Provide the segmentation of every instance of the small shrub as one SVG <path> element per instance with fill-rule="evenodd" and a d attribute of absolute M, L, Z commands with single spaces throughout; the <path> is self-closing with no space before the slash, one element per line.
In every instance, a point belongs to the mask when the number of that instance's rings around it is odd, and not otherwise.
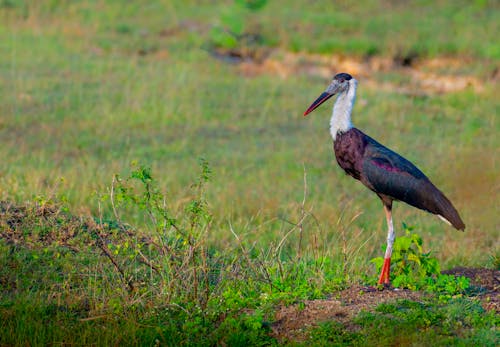
<path fill-rule="evenodd" d="M 137 290 L 135 283 L 141 283 L 143 292 L 159 294 L 165 304 L 185 305 L 206 308 L 213 286 L 210 282 L 210 275 L 214 269 L 211 267 L 216 263 L 209 255 L 206 238 L 211 226 L 211 215 L 204 197 L 204 187 L 210 178 L 211 171 L 206 161 L 200 160 L 201 172 L 196 182 L 192 185 L 193 195 L 185 205 L 182 215 L 176 216 L 170 207 L 166 195 L 160 191 L 150 169 L 141 165 L 134 165 L 130 175 L 125 178 L 115 175 L 109 198 L 118 226 L 125 237 L 119 240 L 102 239 L 100 247 L 132 291 Z M 137 213 L 142 214 L 152 229 L 139 233 L 127 226 L 122 217 L 123 211 L 133 210 Z"/>
<path fill-rule="evenodd" d="M 439 293 L 441 299 L 451 298 L 455 295 L 459 295 L 469 288 L 470 284 L 469 278 L 461 277 L 457 277 L 450 275 L 442 275 L 440 272 L 440 265 L 437 259 L 431 256 L 431 252 L 424 252 L 422 247 L 423 243 L 421 236 L 413 232 L 414 227 L 410 227 L 403 223 L 403 227 L 405 231 L 405 235 L 397 238 L 394 243 L 391 261 L 391 282 L 394 287 L 401 288 L 406 288 L 414 290 L 426 290 L 430 292 Z M 384 260 L 381 256 L 371 260 L 376 266 L 378 271 L 380 271 Z"/>

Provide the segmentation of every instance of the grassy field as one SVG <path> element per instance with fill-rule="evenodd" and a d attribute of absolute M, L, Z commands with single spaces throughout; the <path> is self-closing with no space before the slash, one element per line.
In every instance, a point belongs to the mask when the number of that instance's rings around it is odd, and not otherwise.
<path fill-rule="evenodd" d="M 360 1 L 335 5 L 328 1 L 271 1 L 255 11 L 244 7 L 241 1 L 159 1 L 124 3 L 120 1 L 42 1 L 0 0 L 0 157 L 0 200 L 13 203 L 23 220 L 13 226 L 10 209 L 3 209 L 3 237 L 19 243 L 2 242 L 1 313 L 13 323 L 4 327 L 20 337 L 0 340 L 0 344 L 122 344 L 201 344 L 199 338 L 214 331 L 209 344 L 276 343 L 261 329 L 270 318 L 272 304 L 320 297 L 358 281 L 367 281 L 377 273 L 369 259 L 381 255 L 386 229 L 381 204 L 373 194 L 341 172 L 335 163 L 328 127 L 330 107 L 323 107 L 305 119 L 301 114 L 327 84 L 330 78 L 314 71 L 340 72 L 333 62 L 318 66 L 318 57 L 336 56 L 359 81 L 359 97 L 353 114 L 356 126 L 417 164 L 453 201 L 467 225 L 466 233 L 456 232 L 432 216 L 398 203 L 393 216 L 400 236 L 403 221 L 419 234 L 444 269 L 458 266 L 498 267 L 500 230 L 498 221 L 499 89 L 500 46 L 497 39 L 500 8 L 494 1 L 418 1 L 409 6 L 393 2 Z M 191 236 L 179 236 L 178 253 L 191 252 L 192 268 L 208 269 L 211 259 L 221 259 L 221 268 L 235 266 L 229 273 L 247 282 L 247 287 L 228 275 L 235 283 L 212 290 L 202 314 L 193 314 L 199 293 L 165 299 L 167 290 L 153 289 L 168 282 L 163 275 L 138 290 L 112 286 L 126 278 L 117 268 L 134 273 L 135 265 L 125 259 L 139 253 L 107 255 L 95 237 L 112 230 L 117 244 L 152 244 L 114 234 L 124 222 L 142 237 L 157 229 L 149 205 L 122 192 L 129 205 L 112 206 L 109 195 L 115 173 L 124 178 L 135 172 L 140 184 L 129 182 L 136 190 L 142 186 L 137 167 L 151 167 L 152 181 L 167 202 L 168 211 L 184 222 Z M 451 326 L 439 336 L 454 336 L 465 345 L 481 338 L 475 329 L 490 343 L 497 332 L 490 329 L 491 317 L 472 304 L 454 303 L 451 307 L 431 306 L 430 326 L 442 324 L 443 310 L 463 309 L 466 328 Z M 212 173 L 201 191 L 191 186 L 200 177 L 200 158 L 205 158 Z M 456 87 L 461 77 L 473 82 L 452 91 L 434 87 L 438 78 Z M 224 338 L 245 330 L 251 340 L 228 340 Z M 275 275 L 282 283 L 271 288 L 270 300 L 263 300 L 259 293 L 267 293 Z M 42 321 L 22 322 L 34 316 L 48 317 L 52 324 L 44 329 Z M 228 312 L 225 321 L 215 304 L 220 295 Z M 74 243 L 56 240 L 70 229 Z M 354 335 L 342 343 L 370 344 Z M 70 339 L 72 328 L 81 332 L 81 339 Z M 287 56 L 297 57 L 294 67 L 287 66 Z M 416 315 L 423 314 L 417 307 L 404 307 Z M 39 209 L 46 206 L 51 212 L 46 219 Z M 134 275 L 146 282 L 142 269 Z M 389 62 L 373 69 L 374 61 Z M 86 235 L 76 230 L 97 230 Z M 295 275 L 283 276 L 283 268 Z"/>

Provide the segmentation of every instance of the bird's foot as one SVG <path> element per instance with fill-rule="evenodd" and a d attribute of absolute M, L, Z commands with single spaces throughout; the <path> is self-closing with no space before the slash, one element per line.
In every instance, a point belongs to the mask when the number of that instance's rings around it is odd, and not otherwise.
<path fill-rule="evenodd" d="M 379 284 L 372 286 L 365 286 L 361 287 L 360 291 L 364 293 L 368 293 L 381 291 L 386 290 L 390 290 L 393 288 L 391 284 L 389 283 L 382 283 L 384 284 Z"/>
<path fill-rule="evenodd" d="M 379 291 L 388 290 L 392 290 L 393 288 L 390 282 L 386 283 L 381 283 L 377 284 L 377 288 Z"/>
<path fill-rule="evenodd" d="M 361 286 L 360 293 L 369 293 L 378 291 L 378 287 L 376 286 L 363 286 L 362 288 Z"/>
<path fill-rule="evenodd" d="M 381 273 L 378 281 L 378 285 L 390 285 L 390 268 L 391 258 L 385 258 Z"/>

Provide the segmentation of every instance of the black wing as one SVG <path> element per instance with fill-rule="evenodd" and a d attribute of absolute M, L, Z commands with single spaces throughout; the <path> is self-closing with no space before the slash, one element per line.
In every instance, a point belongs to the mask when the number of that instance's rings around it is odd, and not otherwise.
<path fill-rule="evenodd" d="M 465 227 L 456 210 L 451 203 L 445 196 L 416 166 L 406 159 L 371 138 L 368 137 L 368 142 L 363 156 L 362 169 L 362 175 L 368 186 L 379 195 L 390 197 L 391 199 L 403 201 L 413 206 L 441 216 L 446 219 L 458 229 L 464 229 Z"/>

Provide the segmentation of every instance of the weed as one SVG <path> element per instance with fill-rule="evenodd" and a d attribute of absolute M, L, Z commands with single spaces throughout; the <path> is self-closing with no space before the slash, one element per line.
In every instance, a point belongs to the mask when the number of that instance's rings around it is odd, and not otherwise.
<path fill-rule="evenodd" d="M 422 287 L 426 290 L 433 293 L 438 293 L 440 300 L 446 300 L 464 294 L 470 287 L 470 280 L 466 277 L 462 276 L 444 275 L 440 274 L 433 278 L 427 278 L 424 285 Z"/>
<path fill-rule="evenodd" d="M 394 243 L 393 252 L 391 259 L 391 281 L 395 287 L 401 287 L 405 288 L 416 289 L 417 284 L 423 279 L 427 277 L 439 274 L 439 265 L 438 260 L 430 256 L 430 252 L 426 253 L 423 252 L 421 237 L 417 234 L 412 232 L 413 228 L 403 224 L 405 235 L 397 237 Z M 383 263 L 383 257 L 378 257 L 371 260 L 376 266 L 379 272 Z"/>
<path fill-rule="evenodd" d="M 0 276 L 3 299 L 0 309 L 2 331 L 15 332 L 0 336 L 0 343 L 71 341 L 78 344 L 89 344 L 98 327 L 107 327 L 104 332 L 97 334 L 98 344 L 119 344 L 126 340 L 128 344 L 243 345 L 275 345 L 279 343 L 269 334 L 275 305 L 296 303 L 305 309 L 304 300 L 321 298 L 347 285 L 344 265 L 325 256 L 313 257 L 307 252 L 288 255 L 288 236 L 263 253 L 252 248 L 235 234 L 240 247 L 236 249 L 227 248 L 222 252 L 211 248 L 206 238 L 211 229 L 212 217 L 204 193 L 205 185 L 213 176 L 208 163 L 201 159 L 199 176 L 190 187 L 191 195 L 174 209 L 158 186 L 151 170 L 146 166 L 134 164 L 130 173 L 124 178 L 116 175 L 106 196 L 101 197 L 100 204 L 112 204 L 112 216 L 85 219 L 73 217 L 47 200 L 33 208 L 21 208 L 3 203 L 1 257 L 2 270 Z M 467 285 L 466 281 L 437 276 L 435 282 L 428 282 L 425 287 L 432 292 L 442 291 L 450 297 L 440 306 L 434 302 L 404 301 L 380 305 L 374 313 L 362 313 L 355 321 L 355 329 L 333 322 L 324 323 L 310 332 L 310 342 L 316 345 L 369 345 L 375 342 L 402 343 L 415 340 L 425 344 L 434 339 L 443 344 L 460 341 L 495 341 L 490 327 L 495 318 L 485 313 L 478 303 L 455 295 Z M 309 233 L 304 223 L 311 212 L 303 198 L 301 206 L 302 216 L 284 235 Z M 137 228 L 126 222 L 135 213 L 148 219 L 149 229 Z M 419 256 L 421 240 L 409 234 L 415 256 Z M 35 225 L 46 225 L 43 233 L 36 231 Z M 408 330 L 426 333 L 405 335 Z M 461 338 L 449 338 L 460 331 Z M 62 230 L 72 231 L 63 237 Z M 410 255 L 407 247 L 399 247 Z M 61 324 L 71 329 L 59 329 Z"/>
<path fill-rule="evenodd" d="M 443 275 L 440 271 L 440 265 L 437 259 L 431 256 L 431 252 L 423 252 L 422 239 L 418 234 L 413 232 L 414 228 L 410 227 L 403 223 L 403 227 L 405 231 L 405 235 L 397 238 L 394 243 L 393 254 L 391 260 L 391 281 L 393 285 L 398 288 L 407 288 L 415 290 L 420 290 L 424 289 L 434 293 L 439 293 L 441 299 L 445 300 L 457 295 L 463 294 L 470 287 L 470 280 L 462 276 L 457 277 L 450 275 Z M 372 263 L 376 265 L 378 271 L 380 271 L 384 258 L 378 257 L 371 260 Z"/>
<path fill-rule="evenodd" d="M 167 295 L 162 295 L 165 304 L 188 305 L 205 309 L 213 288 L 210 278 L 217 260 L 210 257 L 206 242 L 211 225 L 211 215 L 204 197 L 204 187 L 210 178 L 211 171 L 206 160 L 200 160 L 201 172 L 196 182 L 192 185 L 193 195 L 185 204 L 181 218 L 173 215 L 166 195 L 161 192 L 154 179 L 150 168 L 135 163 L 129 177 L 123 179 L 118 175 L 114 177 L 109 197 L 114 215 L 125 237 L 119 244 L 100 242 L 100 248 L 113 265 L 122 279 L 126 281 L 131 290 L 135 290 L 131 280 L 136 283 L 147 283 L 146 288 L 147 292 Z M 148 219 L 152 230 L 141 236 L 127 227 L 122 217 L 122 210 L 130 213 L 135 210 Z"/>
<path fill-rule="evenodd" d="M 329 257 L 321 253 L 317 250 L 304 247 L 305 234 L 309 231 L 306 227 L 309 218 L 317 222 L 316 218 L 306 203 L 308 191 L 307 182 L 307 174 L 304 167 L 303 180 L 303 197 L 299 206 L 298 221 L 285 220 L 290 227 L 285 232 L 279 242 L 270 244 L 267 249 L 260 251 L 250 249 L 230 225 L 231 231 L 237 240 L 247 266 L 250 270 L 251 280 L 259 279 L 264 292 L 261 298 L 266 302 L 280 302 L 289 303 L 305 299 L 315 299 L 323 297 L 326 293 L 343 288 L 346 284 L 348 276 L 345 269 L 345 264 L 336 263 Z M 295 232 L 297 249 L 294 251 L 290 241 Z"/>

